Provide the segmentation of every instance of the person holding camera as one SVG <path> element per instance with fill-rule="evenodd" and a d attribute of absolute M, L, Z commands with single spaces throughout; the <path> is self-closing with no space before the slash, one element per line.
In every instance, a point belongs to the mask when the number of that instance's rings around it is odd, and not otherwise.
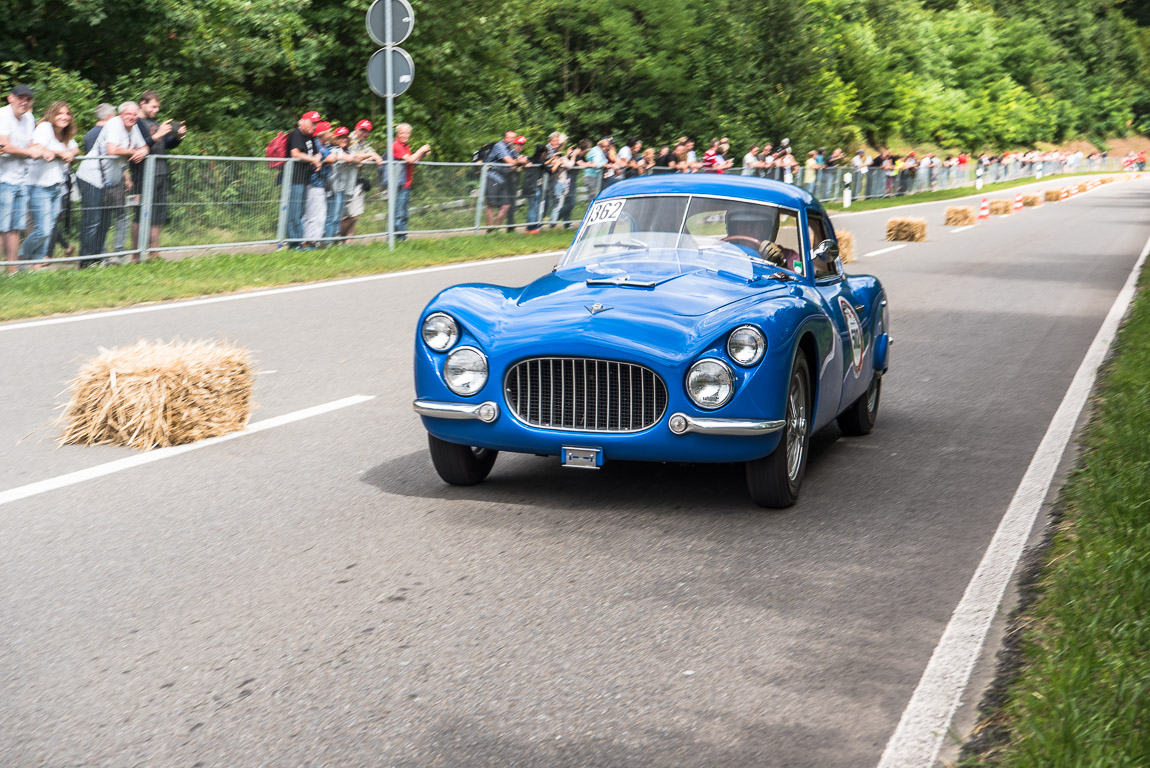
<path fill-rule="evenodd" d="M 157 118 L 161 103 L 158 93 L 153 90 L 145 90 L 139 98 L 140 114 L 138 125 L 151 154 L 161 156 L 156 161 L 154 167 L 155 176 L 152 201 L 150 237 L 149 242 L 151 247 L 159 247 L 161 227 L 168 222 L 168 193 L 170 189 L 169 161 L 161 158 L 176 148 L 186 135 L 187 127 L 183 122 L 170 119 L 158 123 Z M 138 232 L 140 210 L 137 206 L 132 229 L 134 247 L 138 247 Z M 137 193 L 143 192 L 142 176 L 135 185 Z"/>

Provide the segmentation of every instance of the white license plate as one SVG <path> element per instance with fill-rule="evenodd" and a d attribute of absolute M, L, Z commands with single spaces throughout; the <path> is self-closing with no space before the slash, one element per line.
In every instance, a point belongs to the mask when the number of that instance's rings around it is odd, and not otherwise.
<path fill-rule="evenodd" d="M 597 469 L 603 465 L 603 457 L 601 449 L 584 447 L 562 447 L 561 460 L 563 466 L 581 468 Z"/>

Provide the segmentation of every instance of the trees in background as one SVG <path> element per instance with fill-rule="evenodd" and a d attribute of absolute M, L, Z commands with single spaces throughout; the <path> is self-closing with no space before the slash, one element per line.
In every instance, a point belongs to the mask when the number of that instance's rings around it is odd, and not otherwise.
<path fill-rule="evenodd" d="M 998 148 L 1082 137 L 1100 139 L 1150 129 L 1150 14 L 1134 0 L 726 0 L 443 0 L 414 3 L 418 24 L 405 46 L 416 63 L 416 83 L 397 103 L 397 114 L 437 148 L 433 159 L 466 159 L 474 147 L 511 128 L 537 137 L 557 128 L 579 137 L 611 133 L 665 142 L 681 134 L 730 136 L 738 144 L 787 136 L 806 144 L 929 143 L 945 148 Z M 334 0 L 210 0 L 191 4 L 174 0 L 0 0 L 10 21 L 0 29 L 0 87 L 25 80 L 38 87 L 40 108 L 58 97 L 71 101 L 85 126 L 96 103 L 134 99 L 144 87 L 164 94 L 164 114 L 186 120 L 194 130 L 184 147 L 225 154 L 257 153 L 271 131 L 290 127 L 305 107 L 346 122 L 382 113 L 382 103 L 367 90 L 363 67 L 374 47 L 363 26 L 366 5 Z"/>

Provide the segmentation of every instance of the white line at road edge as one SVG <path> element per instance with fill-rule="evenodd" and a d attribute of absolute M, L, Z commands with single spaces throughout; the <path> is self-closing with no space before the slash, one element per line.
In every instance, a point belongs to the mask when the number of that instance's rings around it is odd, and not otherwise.
<path fill-rule="evenodd" d="M 490 264 L 503 263 L 560 255 L 564 251 L 550 251 L 533 254 L 466 262 L 320 282 L 195 299 L 145 305 L 123 309 L 63 316 L 25 322 L 0 324 L 0 332 L 90 320 L 117 317 L 141 313 L 264 297 L 379 280 L 400 278 L 413 275 L 460 269 Z"/>
<path fill-rule="evenodd" d="M 1121 322 L 1133 298 L 1137 281 L 1150 249 L 1149 239 L 1127 280 L 1098 331 L 1047 430 L 989 546 L 943 634 L 898 725 L 879 762 L 879 768 L 932 768 L 993 620 L 1037 516 L 1046 497 L 1063 454 Z"/>
<path fill-rule="evenodd" d="M 371 400 L 374 396 L 358 395 L 264 420 L 250 425 L 244 430 L 188 444 L 158 449 L 5 491 L 0 491 L 0 505 L 158 461 L 198 449 L 214 445 Z"/>
<path fill-rule="evenodd" d="M 907 247 L 904 243 L 903 245 L 897 245 L 873 251 L 863 254 L 863 258 L 870 257 L 890 252 Z"/>

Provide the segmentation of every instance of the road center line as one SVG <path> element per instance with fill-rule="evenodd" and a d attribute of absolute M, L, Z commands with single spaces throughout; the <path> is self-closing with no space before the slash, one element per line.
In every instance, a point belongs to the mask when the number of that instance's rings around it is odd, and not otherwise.
<path fill-rule="evenodd" d="M 965 231 L 970 229 L 975 228 L 976 225 L 966 225 L 949 230 L 954 233 Z"/>
<path fill-rule="evenodd" d="M 153 450 L 74 472 L 0 492 L 0 505 L 15 501 L 158 461 L 192 451 L 337 410 L 371 400 L 374 396 L 357 395 L 257 422 L 240 431 L 192 443 Z"/>
<path fill-rule="evenodd" d="M 907 247 L 905 244 L 901 244 L 869 252 L 863 255 L 863 258 L 866 258 L 883 254 Z"/>
<path fill-rule="evenodd" d="M 985 640 L 1037 516 L 1050 489 L 1056 470 L 1121 322 L 1134 298 L 1136 285 L 1150 248 L 1148 240 L 1080 365 L 978 567 L 941 638 L 879 762 L 879 768 L 929 768 L 933 766 Z"/>

